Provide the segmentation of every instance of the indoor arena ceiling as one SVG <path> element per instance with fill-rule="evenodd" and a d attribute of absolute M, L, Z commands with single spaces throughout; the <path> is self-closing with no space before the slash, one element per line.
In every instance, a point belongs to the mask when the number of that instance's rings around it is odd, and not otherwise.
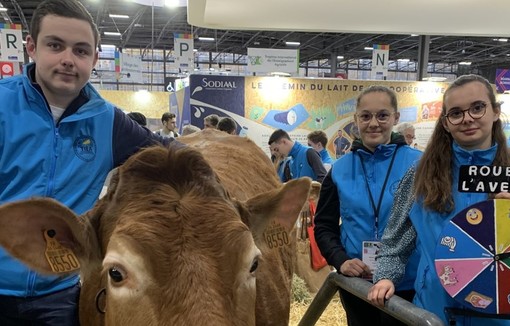
<path fill-rule="evenodd" d="M 197 51 L 210 52 L 246 54 L 247 47 L 276 48 L 296 48 L 285 46 L 286 41 L 300 42 L 300 62 L 329 58 L 333 55 L 340 55 L 347 59 L 371 59 L 373 53 L 364 49 L 375 44 L 390 44 L 390 60 L 403 59 L 418 60 L 419 38 L 410 33 L 430 35 L 429 62 L 442 62 L 454 64 L 464 61 L 472 62 L 471 68 L 486 69 L 510 66 L 510 41 L 503 41 L 510 36 L 510 27 L 506 17 L 510 11 L 510 0 L 479 1 L 469 0 L 388 1 L 328 0 L 309 1 L 299 0 L 260 0 L 247 2 L 243 0 L 190 0 L 191 20 L 196 26 L 188 25 L 188 10 L 185 0 L 179 0 L 183 6 L 175 8 L 162 7 L 163 0 L 80 0 L 91 13 L 99 27 L 103 44 L 112 44 L 122 48 L 159 49 L 173 49 L 173 33 L 193 33 Z M 9 10 L 0 13 L 0 22 L 22 24 L 25 36 L 34 10 L 40 1 L 0 0 L 0 5 Z M 109 14 L 128 15 L 130 19 L 110 18 Z M 122 36 L 106 36 L 103 32 L 120 32 Z M 197 37 L 213 37 L 215 41 L 200 41 Z M 273 3 L 272 9 L 263 6 Z M 449 31 L 442 35 L 441 30 Z"/>

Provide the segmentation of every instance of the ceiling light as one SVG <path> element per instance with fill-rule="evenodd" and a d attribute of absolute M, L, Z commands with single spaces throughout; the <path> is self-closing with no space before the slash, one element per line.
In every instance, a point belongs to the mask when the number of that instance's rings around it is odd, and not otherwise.
<path fill-rule="evenodd" d="M 459 62 L 459 65 L 471 65 L 471 62 Z"/>
<path fill-rule="evenodd" d="M 117 32 L 104 32 L 104 35 L 109 36 L 121 36 L 121 33 Z"/>
<path fill-rule="evenodd" d="M 420 35 L 417 34 L 410 34 L 411 37 L 416 37 Z"/>
<path fill-rule="evenodd" d="M 373 50 L 373 47 L 364 47 L 364 50 Z"/>
<path fill-rule="evenodd" d="M 274 77 L 290 77 L 291 75 L 290 73 L 284 72 L 271 72 L 270 75 Z"/>
<path fill-rule="evenodd" d="M 4 12 L 8 11 L 8 9 L 3 7 L 0 7 L 0 12 Z"/>
<path fill-rule="evenodd" d="M 197 49 L 193 49 L 193 52 L 198 52 L 198 50 Z"/>
<path fill-rule="evenodd" d="M 508 39 L 506 38 L 500 38 L 498 39 L 497 40 L 497 41 L 502 42 L 508 42 Z"/>
<path fill-rule="evenodd" d="M 215 41 L 215 38 L 209 37 L 199 37 L 198 40 L 203 41 Z"/>
<path fill-rule="evenodd" d="M 442 82 L 448 79 L 445 77 L 439 77 L 433 76 L 431 77 L 425 77 L 422 79 L 423 81 L 438 82 Z"/>
<path fill-rule="evenodd" d="M 170 7 L 177 7 L 179 5 L 179 1 L 177 0 L 165 0 L 165 6 Z"/>
<path fill-rule="evenodd" d="M 284 43 L 288 46 L 299 46 L 300 44 L 300 42 L 288 41 L 287 41 Z"/>
<path fill-rule="evenodd" d="M 344 56 L 337 56 L 337 59 L 344 59 Z"/>
<path fill-rule="evenodd" d="M 403 59 L 399 59 L 396 61 L 403 62 L 408 62 L 411 60 L 406 58 L 405 58 Z"/>
<path fill-rule="evenodd" d="M 112 18 L 128 19 L 129 19 L 129 16 L 127 15 L 110 14 L 109 14 L 109 17 Z"/>

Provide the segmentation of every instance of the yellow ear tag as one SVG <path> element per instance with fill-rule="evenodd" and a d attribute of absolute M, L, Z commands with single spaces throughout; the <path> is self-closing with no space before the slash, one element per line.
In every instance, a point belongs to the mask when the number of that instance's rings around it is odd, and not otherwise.
<path fill-rule="evenodd" d="M 73 271 L 79 269 L 80 267 L 79 261 L 71 249 L 65 247 L 57 241 L 55 237 L 56 233 L 54 229 L 50 229 L 43 232 L 46 243 L 46 247 L 45 254 L 47 260 L 53 272 L 57 273 L 61 273 Z"/>

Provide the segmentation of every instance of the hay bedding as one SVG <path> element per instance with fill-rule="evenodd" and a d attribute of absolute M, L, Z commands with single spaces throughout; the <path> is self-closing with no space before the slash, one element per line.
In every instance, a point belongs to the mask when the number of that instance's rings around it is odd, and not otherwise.
<path fill-rule="evenodd" d="M 335 297 L 330 303 L 325 310 L 315 325 L 318 326 L 343 326 L 347 325 L 347 323 L 344 311 L 338 297 Z M 290 315 L 289 326 L 297 326 L 309 305 L 308 303 L 293 302 L 291 305 Z"/>
<path fill-rule="evenodd" d="M 295 274 L 292 281 L 292 300 L 290 314 L 289 326 L 297 326 L 308 308 L 315 294 L 322 285 L 330 271 L 328 266 L 319 271 L 312 270 L 310 263 L 310 245 L 305 227 L 311 224 L 309 207 L 307 202 L 298 221 L 297 230 L 297 255 L 295 263 Z M 335 295 L 315 325 L 320 326 L 346 326 L 347 324 L 345 313 L 338 295 Z"/>
<path fill-rule="evenodd" d="M 292 281 L 292 300 L 290 314 L 289 326 L 297 326 L 302 317 L 305 313 L 313 299 L 314 294 L 311 294 L 305 281 L 295 274 Z M 347 325 L 345 314 L 338 295 L 335 295 L 315 325 L 320 326 L 342 326 Z"/>

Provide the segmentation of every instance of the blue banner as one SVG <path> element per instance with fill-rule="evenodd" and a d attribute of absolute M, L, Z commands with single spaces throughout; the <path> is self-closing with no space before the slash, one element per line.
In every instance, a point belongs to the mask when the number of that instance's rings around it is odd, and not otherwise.
<path fill-rule="evenodd" d="M 245 94 L 244 77 L 240 76 L 226 76 L 204 75 L 190 75 L 190 123 L 203 129 L 203 118 L 211 114 L 216 114 L 220 117 L 226 116 L 230 116 L 237 120 L 232 114 L 245 117 Z"/>
<path fill-rule="evenodd" d="M 496 69 L 496 77 L 495 82 L 497 91 L 501 93 L 505 91 L 510 90 L 510 69 Z"/>

